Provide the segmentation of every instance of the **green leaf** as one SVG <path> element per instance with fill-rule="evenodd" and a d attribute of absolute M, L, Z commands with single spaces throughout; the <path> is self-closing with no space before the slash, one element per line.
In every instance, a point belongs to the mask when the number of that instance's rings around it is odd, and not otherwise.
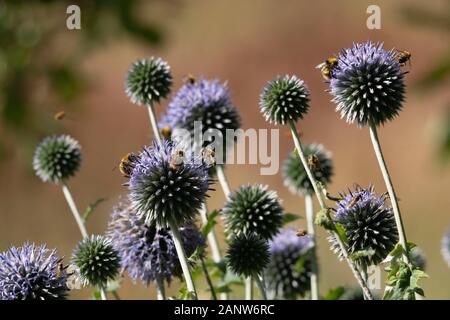
<path fill-rule="evenodd" d="M 402 255 L 403 253 L 403 248 L 400 243 L 397 243 L 394 248 L 389 254 L 389 256 L 394 257 L 398 257 Z"/>
<path fill-rule="evenodd" d="M 300 256 L 297 261 L 295 265 L 295 270 L 299 275 L 302 272 L 305 262 L 306 259 L 305 259 L 307 255 L 306 254 L 301 256 Z"/>
<path fill-rule="evenodd" d="M 92 299 L 95 300 L 101 300 L 101 295 L 100 291 L 97 290 L 93 292 L 92 295 Z"/>
<path fill-rule="evenodd" d="M 339 300 L 345 292 L 345 288 L 341 286 L 338 287 L 334 288 L 333 288 L 328 291 L 323 298 L 323 300 Z"/>
<path fill-rule="evenodd" d="M 219 211 L 218 210 L 214 210 L 208 215 L 208 219 L 206 224 L 202 227 L 201 232 L 204 237 L 206 237 L 211 231 L 216 224 L 215 218 L 219 215 Z"/>
<path fill-rule="evenodd" d="M 190 257 L 188 258 L 188 262 L 194 264 L 198 261 L 203 254 L 204 250 L 204 248 L 202 247 L 197 247 Z"/>
<path fill-rule="evenodd" d="M 83 222 L 86 223 L 92 213 L 96 208 L 98 205 L 107 200 L 106 198 L 99 198 L 93 203 L 89 205 L 88 206 L 85 211 L 83 215 Z"/>
<path fill-rule="evenodd" d="M 326 229 L 327 230 L 333 230 L 335 229 L 334 224 L 329 217 L 329 209 L 326 208 L 321 210 L 316 214 L 315 220 L 315 224 L 320 226 Z"/>
<path fill-rule="evenodd" d="M 356 261 L 362 258 L 366 257 L 370 257 L 374 255 L 375 254 L 375 250 L 371 249 L 367 250 L 360 250 L 355 252 L 350 255 L 350 258 L 354 261 Z"/>
<path fill-rule="evenodd" d="M 288 224 L 301 218 L 301 217 L 293 213 L 285 213 L 284 216 L 283 226 Z"/>
<path fill-rule="evenodd" d="M 345 230 L 342 224 L 338 223 L 334 223 L 336 224 L 334 225 L 337 233 L 338 233 L 343 242 L 346 244 L 348 243 L 348 241 Z"/>

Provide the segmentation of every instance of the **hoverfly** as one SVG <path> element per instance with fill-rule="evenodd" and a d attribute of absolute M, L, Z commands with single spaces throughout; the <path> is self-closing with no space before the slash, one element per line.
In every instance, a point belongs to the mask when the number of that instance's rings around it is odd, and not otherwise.
<path fill-rule="evenodd" d="M 310 169 L 314 169 L 320 171 L 321 169 L 321 167 L 320 160 L 317 155 L 313 154 L 314 155 L 309 155 L 307 161 L 308 162 L 308 166 Z"/>
<path fill-rule="evenodd" d="M 176 149 L 172 156 L 172 160 L 170 164 L 170 167 L 174 169 L 177 169 L 183 162 L 185 155 L 185 154 L 184 150 L 180 149 Z"/>
<path fill-rule="evenodd" d="M 307 235 L 308 234 L 307 231 L 308 230 L 300 229 L 296 232 L 296 236 L 299 237 L 303 237 Z"/>
<path fill-rule="evenodd" d="M 65 111 L 59 111 L 55 113 L 54 112 L 54 116 L 53 114 L 54 119 L 58 121 L 63 120 L 66 116 L 66 115 Z"/>
<path fill-rule="evenodd" d="M 355 196 L 347 206 L 346 209 L 349 209 L 353 207 L 362 199 L 362 195 L 360 194 L 359 194 Z"/>
<path fill-rule="evenodd" d="M 405 66 L 407 62 L 411 65 L 411 56 L 412 56 L 410 52 L 409 51 L 405 51 L 397 50 L 396 48 L 396 55 L 395 55 L 398 61 L 401 66 Z"/>

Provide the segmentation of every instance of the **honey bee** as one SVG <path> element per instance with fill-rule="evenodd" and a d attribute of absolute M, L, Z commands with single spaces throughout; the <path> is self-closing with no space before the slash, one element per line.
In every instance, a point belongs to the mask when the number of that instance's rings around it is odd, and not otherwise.
<path fill-rule="evenodd" d="M 303 237 L 307 235 L 307 230 L 306 230 L 301 229 L 297 231 L 296 234 L 297 237 Z"/>
<path fill-rule="evenodd" d="M 61 111 L 54 113 L 54 116 L 53 116 L 55 120 L 59 121 L 64 119 L 66 116 L 66 115 L 65 111 Z"/>
<path fill-rule="evenodd" d="M 316 69 L 320 69 L 322 75 L 325 80 L 330 80 L 332 76 L 332 72 L 335 67 L 337 66 L 338 62 L 337 58 L 333 57 L 330 57 L 322 63 L 316 66 Z"/>
<path fill-rule="evenodd" d="M 362 199 L 362 195 L 360 194 L 359 194 L 355 196 L 347 206 L 346 209 L 349 209 L 353 207 Z"/>
<path fill-rule="evenodd" d="M 161 129 L 161 133 L 164 138 L 169 139 L 171 137 L 172 131 L 170 127 L 165 127 Z"/>
<path fill-rule="evenodd" d="M 170 164 L 170 167 L 174 169 L 177 169 L 183 162 L 185 156 L 185 152 L 181 149 L 176 149 L 172 156 L 172 160 Z"/>
<path fill-rule="evenodd" d="M 321 170 L 321 168 L 320 159 L 316 156 L 318 155 L 313 154 L 313 155 L 308 156 L 307 163 L 308 161 L 308 167 L 311 169 L 315 169 L 319 171 Z"/>
<path fill-rule="evenodd" d="M 395 55 L 398 61 L 401 66 L 406 66 L 407 61 L 410 66 L 411 64 L 411 53 L 407 51 L 403 51 L 399 50 L 396 49 L 396 55 Z"/>
<path fill-rule="evenodd" d="M 201 154 L 203 161 L 210 165 L 215 165 L 216 163 L 215 155 L 215 151 L 210 148 L 206 147 L 207 148 L 202 148 L 201 153 Z"/>
<path fill-rule="evenodd" d="M 194 84 L 196 81 L 195 77 L 191 74 L 186 75 L 183 79 L 183 83 L 186 84 Z"/>
<path fill-rule="evenodd" d="M 125 178 L 129 178 L 134 167 L 134 163 L 137 161 L 138 157 L 133 153 L 127 153 L 127 154 L 123 156 L 120 162 L 119 166 L 119 170 L 121 173 Z"/>

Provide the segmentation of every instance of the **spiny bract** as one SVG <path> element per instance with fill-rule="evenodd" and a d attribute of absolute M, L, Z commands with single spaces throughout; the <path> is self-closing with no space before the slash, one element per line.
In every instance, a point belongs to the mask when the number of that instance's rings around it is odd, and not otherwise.
<path fill-rule="evenodd" d="M 232 193 L 222 211 L 222 216 L 224 219 L 226 232 L 228 236 L 255 233 L 265 239 L 269 239 L 277 233 L 283 222 L 284 214 L 276 193 L 267 189 L 267 186 L 257 185 L 249 185 L 247 186 L 242 186 L 236 191 Z"/>
<path fill-rule="evenodd" d="M 266 240 L 254 234 L 246 235 L 242 234 L 232 238 L 230 241 L 226 257 L 228 267 L 236 274 L 246 276 L 257 276 L 262 272 L 269 262 L 269 246 Z"/>
<path fill-rule="evenodd" d="M 393 119 L 401 111 L 405 90 L 404 77 L 406 73 L 401 71 L 395 50 L 385 51 L 382 44 L 375 44 L 368 42 L 363 44 L 356 44 L 351 48 L 342 50 L 338 57 L 338 64 L 333 70 L 330 82 L 330 91 L 333 96 L 333 102 L 337 105 L 336 110 L 340 112 L 342 118 L 346 118 L 348 123 L 357 122 L 360 127 L 372 123 L 377 126 Z"/>
<path fill-rule="evenodd" d="M 284 184 L 292 193 L 301 195 L 310 194 L 314 192 L 312 185 L 308 177 L 297 151 L 295 150 L 289 154 L 288 158 L 283 162 L 282 173 L 284 181 Z M 304 150 L 305 156 L 311 164 L 309 167 L 313 174 L 316 180 L 325 186 L 331 182 L 331 178 L 333 174 L 333 165 L 330 152 L 329 152 L 320 144 L 308 144 L 304 146 Z"/>
<path fill-rule="evenodd" d="M 129 70 L 126 82 L 126 93 L 133 104 L 146 105 L 150 104 L 154 101 L 159 102 L 161 99 L 166 97 L 170 92 L 172 81 L 172 77 L 169 65 L 160 58 L 150 57 L 152 58 L 139 60 L 132 65 Z"/>
<path fill-rule="evenodd" d="M 90 285 L 99 287 L 103 287 L 107 284 L 108 280 L 113 280 L 118 275 L 120 264 L 118 253 L 112 246 L 110 239 L 98 235 L 96 236 L 92 235 L 91 237 L 86 238 L 80 242 L 75 249 L 72 256 L 72 263 L 78 268 L 81 279 L 85 285 Z"/>
<path fill-rule="evenodd" d="M 188 221 L 194 220 L 197 213 L 204 202 L 210 183 L 208 172 L 209 166 L 192 153 L 171 141 L 165 140 L 161 144 L 155 143 L 149 148 L 145 147 L 134 164 L 129 183 L 129 195 L 133 208 L 138 215 L 144 217 L 146 224 L 156 224 L 160 227 L 167 228 L 170 224 L 181 225 Z"/>
<path fill-rule="evenodd" d="M 286 75 L 283 77 L 279 77 L 269 82 L 264 88 L 260 97 L 260 107 L 261 111 L 267 120 L 276 124 L 280 124 L 284 125 L 290 121 L 296 122 L 298 119 L 302 119 L 309 109 L 309 93 L 303 80 L 300 80 L 298 77 Z"/>
<path fill-rule="evenodd" d="M 46 138 L 38 145 L 35 151 L 33 161 L 33 167 L 37 176 L 39 176 L 43 182 L 49 181 L 54 183 L 63 182 L 75 174 L 79 169 L 81 161 L 81 148 L 78 142 L 69 136 L 67 135 L 45 137 Z"/>
<path fill-rule="evenodd" d="M 312 239 L 308 236 L 298 237 L 295 231 L 289 230 L 282 230 L 269 242 L 270 248 L 270 262 L 265 272 L 266 276 L 267 285 L 270 290 L 273 290 L 276 296 L 286 299 L 295 299 L 298 295 L 303 296 L 306 292 L 310 290 L 310 277 L 312 265 L 311 250 L 314 245 Z"/>
<path fill-rule="evenodd" d="M 60 268 L 62 259 L 57 256 L 56 250 L 49 250 L 45 246 L 36 246 L 32 244 L 25 243 L 22 247 L 12 247 L 7 251 L 0 254 L 0 300 L 39 300 L 66 299 L 69 290 L 66 284 L 67 276 L 64 267 Z"/>

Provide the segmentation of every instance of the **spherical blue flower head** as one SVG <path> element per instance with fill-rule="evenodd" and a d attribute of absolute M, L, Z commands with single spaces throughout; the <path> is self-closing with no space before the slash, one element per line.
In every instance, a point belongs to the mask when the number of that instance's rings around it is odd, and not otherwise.
<path fill-rule="evenodd" d="M 122 268 L 128 272 L 131 278 L 135 281 L 139 279 L 145 285 L 158 279 L 170 282 L 173 276 L 182 277 L 182 272 L 175 246 L 171 235 L 169 229 L 157 229 L 154 225 L 148 226 L 142 219 L 137 216 L 129 205 L 125 204 L 119 204 L 113 211 L 108 232 L 112 240 L 113 245 L 118 252 L 121 259 Z M 206 245 L 203 237 L 196 227 L 192 224 L 187 224 L 179 229 L 181 235 L 184 248 L 187 256 L 192 255 L 197 248 L 202 248 Z"/>
<path fill-rule="evenodd" d="M 284 212 L 277 195 L 274 191 L 268 190 L 267 186 L 259 185 L 249 185 L 245 186 L 241 186 L 237 191 L 232 193 L 229 198 L 222 211 L 222 215 L 224 219 L 226 232 L 230 237 L 234 235 L 254 233 L 267 240 L 276 234 L 283 223 L 284 216 Z"/>
<path fill-rule="evenodd" d="M 264 88 L 260 96 L 260 109 L 266 120 L 272 123 L 284 125 L 290 121 L 296 122 L 298 119 L 302 119 L 309 109 L 309 92 L 303 80 L 302 80 L 295 76 L 286 75 L 283 77 L 278 77 L 273 80 L 268 82 Z"/>
<path fill-rule="evenodd" d="M 442 244 L 441 251 L 443 256 L 449 267 L 450 267 L 450 228 L 449 228 L 442 239 Z"/>
<path fill-rule="evenodd" d="M 298 237 L 294 231 L 290 230 L 281 230 L 269 243 L 271 256 L 269 264 L 266 270 L 266 277 L 268 288 L 275 292 L 276 296 L 286 299 L 295 299 L 298 295 L 303 296 L 306 292 L 310 290 L 310 278 L 312 263 L 310 252 L 314 245 L 312 239 L 308 236 Z M 300 271 L 297 268 L 300 261 L 304 264 Z"/>
<path fill-rule="evenodd" d="M 312 194 L 314 190 L 299 156 L 297 151 L 293 150 L 289 155 L 287 159 L 283 162 L 282 173 L 284 184 L 292 193 L 301 195 Z M 333 165 L 331 155 L 321 144 L 306 144 L 304 148 L 305 157 L 307 158 L 309 166 L 316 180 L 325 186 L 330 183 L 333 172 Z"/>
<path fill-rule="evenodd" d="M 130 67 L 127 77 L 126 84 L 126 93 L 133 104 L 146 105 L 150 104 L 154 101 L 159 102 L 161 98 L 165 98 L 169 94 L 172 83 L 172 77 L 169 65 L 160 58 L 151 57 L 150 59 L 143 59 L 136 62 Z"/>
<path fill-rule="evenodd" d="M 335 221 L 343 225 L 348 241 L 348 250 L 350 254 L 365 250 L 370 250 L 374 253 L 369 256 L 365 256 L 358 260 L 364 266 L 376 265 L 386 258 L 386 257 L 398 242 L 398 233 L 392 209 L 390 206 L 385 206 L 386 194 L 379 197 L 374 193 L 372 185 L 366 189 L 356 186 L 355 191 L 349 191 L 349 194 L 341 194 L 342 200 L 337 203 Z M 339 248 L 331 238 L 335 251 L 339 252 Z"/>
<path fill-rule="evenodd" d="M 401 111 L 405 90 L 404 78 L 405 72 L 400 71 L 400 65 L 397 59 L 397 53 L 393 50 L 388 51 L 384 50 L 382 44 L 374 44 L 369 42 L 364 44 L 356 44 L 351 48 L 342 50 L 338 57 L 338 64 L 332 71 L 330 83 L 330 92 L 334 96 L 333 100 L 337 105 L 336 110 L 340 112 L 342 118 L 346 118 L 348 123 L 356 122 L 361 127 L 371 123 L 379 125 L 394 118 Z"/>
<path fill-rule="evenodd" d="M 60 268 L 62 259 L 57 256 L 56 250 L 49 250 L 44 246 L 36 246 L 32 244 L 25 243 L 21 248 L 12 247 L 7 251 L 0 254 L 0 300 L 37 300 L 66 299 L 69 290 L 66 284 L 67 276 L 64 268 Z"/>
<path fill-rule="evenodd" d="M 424 253 L 422 249 L 418 247 L 415 247 L 411 249 L 409 253 L 410 255 L 410 259 L 412 264 L 417 267 L 421 270 L 425 271 L 426 267 L 426 258 Z"/>
<path fill-rule="evenodd" d="M 216 151 L 227 146 L 226 135 L 226 130 L 229 129 L 235 130 L 240 128 L 240 116 L 231 101 L 227 85 L 220 83 L 218 79 L 210 80 L 201 78 L 197 81 L 193 80 L 186 83 L 181 87 L 170 102 L 167 109 L 160 122 L 160 128 L 170 128 L 172 132 L 176 129 L 184 129 L 190 132 L 190 139 L 194 139 L 194 123 L 197 121 L 202 123 L 202 130 L 205 140 L 203 147 L 215 142 L 216 147 Z M 223 141 L 214 141 L 214 132 Z M 233 141 L 229 141 L 230 146 Z M 223 153 L 227 150 L 223 149 Z"/>
<path fill-rule="evenodd" d="M 210 183 L 208 175 L 209 166 L 197 156 L 171 141 L 165 140 L 161 144 L 155 143 L 149 148 L 145 147 L 134 164 L 129 181 L 129 198 L 135 211 L 139 216 L 144 217 L 146 224 L 156 224 L 162 228 L 167 228 L 172 223 L 179 226 L 188 221 L 194 220 L 198 210 L 204 202 Z"/>
<path fill-rule="evenodd" d="M 46 137 L 36 148 L 33 160 L 33 167 L 37 176 L 39 176 L 44 183 L 49 181 L 55 183 L 62 182 L 75 175 L 79 168 L 81 163 L 81 148 L 79 142 L 67 135 L 61 135 L 59 136 L 54 136 Z"/>

